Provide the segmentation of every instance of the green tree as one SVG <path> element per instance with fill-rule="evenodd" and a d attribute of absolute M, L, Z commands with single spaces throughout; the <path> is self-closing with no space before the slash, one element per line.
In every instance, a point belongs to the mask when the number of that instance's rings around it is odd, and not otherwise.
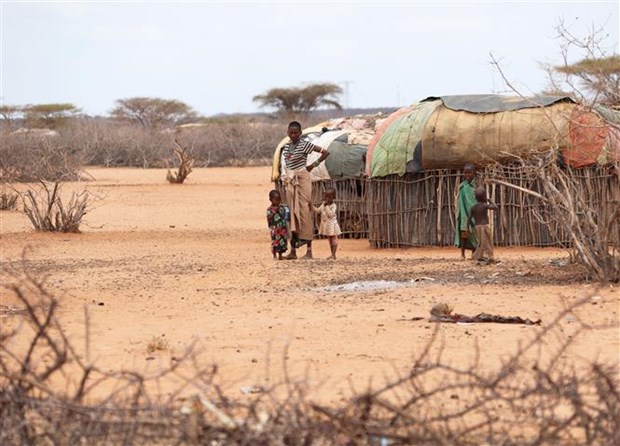
<path fill-rule="evenodd" d="M 23 111 L 27 122 L 30 127 L 37 127 L 54 128 L 60 126 L 68 119 L 76 116 L 80 113 L 80 109 L 72 103 L 49 103 L 47 104 L 39 104 L 24 106 Z"/>
<path fill-rule="evenodd" d="M 595 58 L 585 58 L 573 64 L 554 66 L 553 68 L 557 73 L 561 73 L 565 75 L 569 78 L 576 78 L 580 82 L 582 87 L 597 99 L 597 102 L 602 102 L 611 105 L 620 105 L 620 55 L 612 55 L 610 56 Z"/>
<path fill-rule="evenodd" d="M 282 114 L 287 115 L 301 114 L 306 115 L 310 112 L 323 106 L 327 106 L 342 109 L 342 105 L 338 102 L 338 98 L 342 93 L 342 89 L 338 85 L 331 83 L 320 83 L 316 84 L 312 84 L 302 87 L 280 88 L 273 88 L 262 94 L 253 97 L 253 101 L 259 103 L 261 107 L 273 108 Z"/>
<path fill-rule="evenodd" d="M 573 26 L 560 19 L 555 29 L 557 35 L 562 63 L 544 65 L 550 85 L 547 91 L 554 92 L 567 92 L 569 96 L 583 102 L 596 103 L 602 103 L 609 106 L 620 106 L 620 57 L 615 50 L 609 51 L 606 47 L 605 43 L 609 36 L 604 26 L 592 29 L 586 36 L 581 36 L 572 32 Z"/>
<path fill-rule="evenodd" d="M 10 128 L 12 128 L 16 120 L 21 118 L 23 115 L 23 107 L 19 106 L 8 105 L 0 106 L 0 120 L 6 125 Z"/>
<path fill-rule="evenodd" d="M 169 100 L 157 98 L 139 97 L 121 99 L 116 101 L 116 107 L 111 111 L 111 115 L 116 118 L 126 120 L 137 123 L 146 128 L 166 126 L 172 126 L 188 122 L 197 118 L 197 114 L 189 105 L 177 100 Z"/>

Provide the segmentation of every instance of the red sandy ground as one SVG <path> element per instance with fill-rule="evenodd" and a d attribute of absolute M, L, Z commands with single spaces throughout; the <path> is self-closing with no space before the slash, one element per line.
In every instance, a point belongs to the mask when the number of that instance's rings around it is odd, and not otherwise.
<path fill-rule="evenodd" d="M 460 261 L 456 248 L 371 249 L 367 240 L 340 240 L 338 261 L 327 261 L 329 250 L 326 240 L 315 240 L 315 261 L 272 261 L 265 215 L 270 172 L 268 167 L 196 169 L 182 186 L 167 184 L 164 170 L 118 169 L 89 169 L 94 181 L 67 184 L 64 191 L 87 189 L 101 198 L 86 217 L 80 234 L 35 233 L 26 217 L 15 211 L 0 211 L 1 264 L 17 266 L 25 252 L 26 268 L 41 277 L 47 276 L 47 288 L 60 298 L 60 320 L 78 347 L 84 344 L 84 307 L 90 316 L 91 357 L 104 370 L 154 371 L 195 343 L 201 364 L 218 363 L 220 382 L 239 397 L 242 386 L 272 384 L 283 380 L 284 361 L 291 379 L 308 380 L 311 397 L 334 402 L 370 385 L 377 386 L 411 369 L 412 359 L 430 338 L 436 324 L 427 321 L 431 306 L 442 301 L 450 303 L 458 313 L 473 315 L 481 312 L 543 320 L 542 327 L 492 324 L 440 324 L 438 334 L 444 345 L 444 358 L 457 365 L 469 364 L 478 345 L 484 366 L 493 367 L 517 349 L 518 343 L 531 338 L 568 305 L 586 296 L 596 296 L 576 312 L 585 323 L 609 327 L 584 333 L 564 356 L 571 362 L 596 359 L 619 365 L 619 285 L 597 288 L 573 266 L 555 266 L 550 261 L 567 259 L 566 252 L 556 249 L 497 248 L 500 265 L 480 266 L 470 261 Z M 422 277 L 432 277 L 408 287 L 368 291 L 324 291 L 321 287 L 367 280 L 407 281 Z M 168 340 L 169 350 L 147 354 L 147 344 L 160 335 Z M 5 289 L 1 289 L 0 305 L 15 305 L 14 297 Z M 20 316 L 0 317 L 0 324 L 17 325 Z M 568 335 L 576 323 L 570 316 L 561 322 Z M 410 320 L 423 315 L 424 321 Z"/>

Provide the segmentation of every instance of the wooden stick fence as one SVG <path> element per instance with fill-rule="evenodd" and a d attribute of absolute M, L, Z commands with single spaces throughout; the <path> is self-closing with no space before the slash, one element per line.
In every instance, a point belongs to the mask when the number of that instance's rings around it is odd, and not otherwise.
<path fill-rule="evenodd" d="M 374 178 L 366 182 L 368 229 L 368 236 L 372 247 L 439 246 L 449 246 L 455 242 L 455 201 L 459 185 L 462 179 L 459 171 L 442 169 L 397 177 Z M 494 243 L 499 246 L 563 246 L 569 243 L 568 237 L 562 230 L 558 222 L 540 199 L 508 186 L 493 183 L 489 181 L 485 186 L 489 197 L 500 207 L 493 215 Z M 618 181 L 613 181 L 605 167 L 591 167 L 574 171 L 578 187 L 589 200 L 600 218 L 608 218 L 613 211 L 612 201 L 618 194 Z M 541 192 L 541 184 L 531 172 L 524 168 L 511 166 L 496 166 L 480 172 L 482 177 L 496 178 L 519 187 Z"/>
<path fill-rule="evenodd" d="M 338 211 L 338 221 L 342 231 L 342 238 L 368 238 L 368 219 L 366 213 L 366 180 L 358 178 L 336 178 L 338 179 L 322 180 L 313 182 L 312 191 L 312 202 L 317 207 L 323 200 L 323 193 L 326 188 L 334 188 L 336 191 L 336 197 L 335 201 Z M 279 181 L 276 188 L 281 191 L 284 203 L 286 200 L 285 188 Z M 318 219 L 315 218 L 315 233 L 318 233 Z"/>

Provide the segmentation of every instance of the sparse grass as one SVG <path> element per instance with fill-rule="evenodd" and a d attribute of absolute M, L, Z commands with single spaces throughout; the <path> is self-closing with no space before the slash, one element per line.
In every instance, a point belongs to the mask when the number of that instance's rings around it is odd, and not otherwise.
<path fill-rule="evenodd" d="M 158 351 L 167 351 L 169 348 L 169 341 L 162 336 L 153 336 L 147 345 L 146 350 L 148 354 L 151 354 Z"/>
<path fill-rule="evenodd" d="M 0 210 L 13 210 L 16 206 L 17 200 L 19 196 L 17 193 L 13 193 L 2 191 L 0 194 Z"/>

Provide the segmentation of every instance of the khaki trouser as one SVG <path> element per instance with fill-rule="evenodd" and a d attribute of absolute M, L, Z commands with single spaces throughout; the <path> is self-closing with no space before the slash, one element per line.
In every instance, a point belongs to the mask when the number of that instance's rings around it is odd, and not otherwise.
<path fill-rule="evenodd" d="M 480 260 L 484 258 L 486 253 L 486 258 L 492 260 L 494 255 L 493 250 L 493 235 L 491 227 L 487 224 L 488 225 L 475 225 L 475 231 L 476 237 L 478 241 L 478 246 L 473 254 L 472 258 L 476 260 Z"/>
<path fill-rule="evenodd" d="M 312 194 L 312 184 L 310 174 L 305 168 L 294 170 L 286 170 L 284 174 L 284 183 L 286 190 L 287 203 L 291 211 L 291 217 L 290 228 L 291 232 L 295 232 L 300 240 L 309 241 L 313 239 L 314 230 L 312 216 L 312 212 L 310 207 Z"/>

